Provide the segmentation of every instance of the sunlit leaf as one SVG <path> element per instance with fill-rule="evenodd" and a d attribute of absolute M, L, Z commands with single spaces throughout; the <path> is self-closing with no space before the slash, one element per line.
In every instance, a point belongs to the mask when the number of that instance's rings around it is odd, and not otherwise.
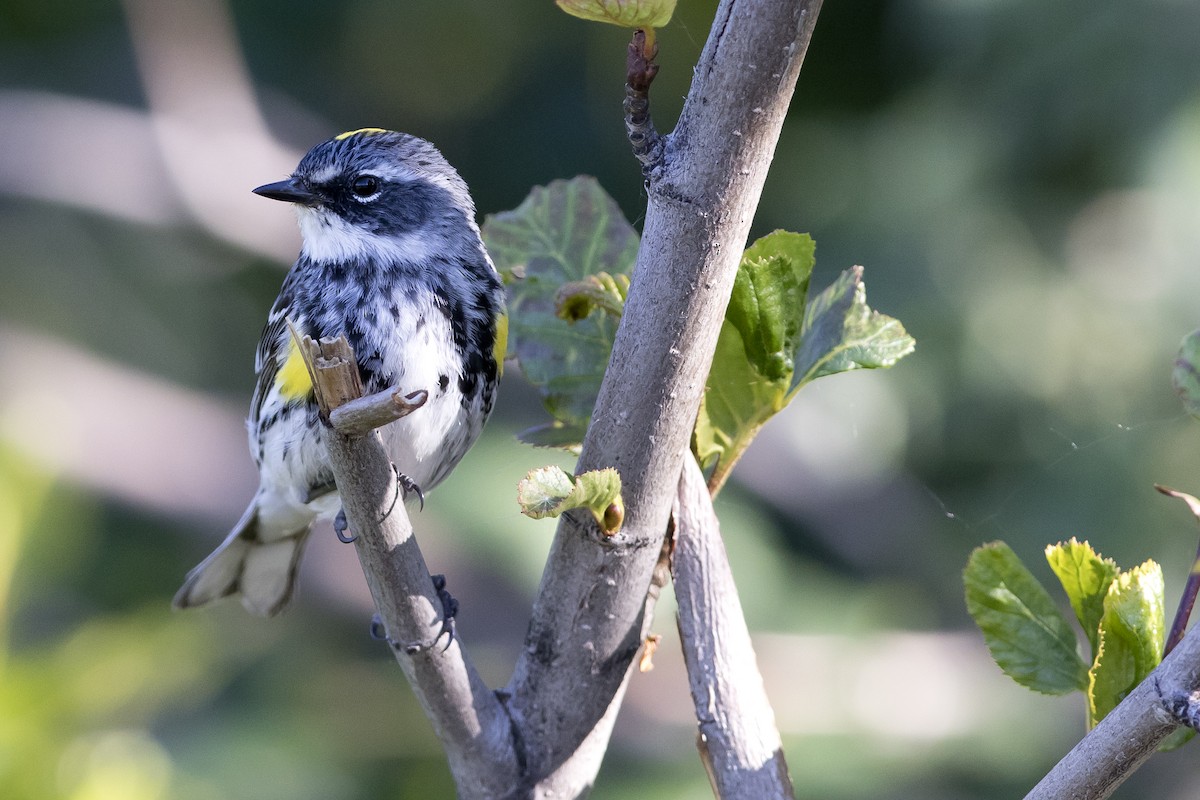
<path fill-rule="evenodd" d="M 1104 610 L 1100 625 L 1100 643 L 1099 652 L 1088 674 L 1089 725 L 1095 725 L 1109 712 L 1160 663 L 1165 635 L 1164 606 L 1164 585 L 1161 567 L 1155 561 L 1147 561 L 1134 569 L 1121 573 L 1111 583 L 1104 601 Z"/>
<path fill-rule="evenodd" d="M 1020 684 L 1046 694 L 1062 694 L 1087 688 L 1088 682 L 1087 666 L 1077 653 L 1075 635 L 1070 625 L 1045 589 L 1004 542 L 994 542 L 978 548 L 972 553 L 964 573 L 967 609 L 984 635 L 985 641 L 994 659 L 1004 672 Z"/>
<path fill-rule="evenodd" d="M 676 0 L 556 0 L 556 4 L 567 13 L 586 20 L 603 22 L 631 28 L 663 27 L 670 21 L 676 5 Z"/>
<path fill-rule="evenodd" d="M 1111 583 L 1120 571 L 1111 559 L 1102 558 L 1087 542 L 1080 542 L 1073 538 L 1067 542 L 1048 546 L 1045 552 L 1048 563 L 1060 581 L 1076 616 L 1089 641 L 1094 659 L 1099 649 L 1099 629 L 1104 610 L 1104 601 Z"/>
<path fill-rule="evenodd" d="M 619 473 L 613 468 L 589 471 L 574 477 L 555 465 L 533 469 L 518 483 L 518 500 L 523 514 L 535 519 L 560 516 L 563 512 L 576 508 L 587 508 L 605 533 L 611 535 L 618 531 L 623 521 L 624 511 Z"/>
<path fill-rule="evenodd" d="M 798 344 L 805 301 L 814 261 L 815 246 L 810 236 L 777 230 L 755 242 L 742 256 L 710 371 L 695 432 L 695 452 L 702 465 L 713 470 L 709 486 L 717 490 L 728 473 L 764 423 L 785 406 L 793 371 L 793 357 Z"/>
<path fill-rule="evenodd" d="M 725 318 L 736 328 L 742 339 L 745 356 L 755 370 L 769 381 L 788 381 L 792 375 L 794 354 L 799 338 L 809 282 L 815 259 L 815 244 L 809 235 L 777 230 L 753 243 L 742 256 Z"/>
<path fill-rule="evenodd" d="M 811 300 L 806 309 L 801 334 L 801 346 L 796 358 L 793 389 L 819 377 L 855 369 L 888 367 L 914 350 L 915 343 L 898 320 L 871 310 L 866 304 L 865 287 L 862 281 L 862 267 L 856 266 L 844 272 L 833 284 Z"/>

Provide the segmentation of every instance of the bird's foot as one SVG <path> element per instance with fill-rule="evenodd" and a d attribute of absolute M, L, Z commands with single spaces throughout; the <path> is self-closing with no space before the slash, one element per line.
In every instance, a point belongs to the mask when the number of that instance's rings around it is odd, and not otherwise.
<path fill-rule="evenodd" d="M 339 540 L 344 543 L 353 543 L 358 537 L 348 533 L 349 527 L 344 508 L 340 508 L 333 521 L 334 532 Z"/>

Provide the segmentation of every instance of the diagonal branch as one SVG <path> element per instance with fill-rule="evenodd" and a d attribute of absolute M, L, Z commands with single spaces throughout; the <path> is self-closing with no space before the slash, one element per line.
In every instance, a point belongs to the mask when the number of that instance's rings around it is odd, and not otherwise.
<path fill-rule="evenodd" d="M 560 522 L 534 607 L 525 645 L 510 684 L 508 702 L 531 778 L 528 787 L 573 797 L 590 786 L 608 738 L 615 707 L 646 624 L 645 599 L 667 526 L 681 468 L 737 267 L 820 6 L 820 0 L 722 0 L 678 124 L 662 141 L 662 158 L 646 173 L 648 200 L 643 236 L 628 300 L 577 470 L 616 467 L 622 478 L 627 514 L 621 533 L 605 538 L 591 521 L 567 514 Z"/>
<path fill-rule="evenodd" d="M 340 345 L 330 349 L 328 340 L 322 340 L 321 350 L 340 354 L 309 361 L 314 386 L 333 423 L 323 428 L 324 441 L 349 525 L 356 536 L 357 553 L 391 648 L 445 749 L 462 797 L 505 797 L 516 782 L 517 761 L 513 752 L 510 725 L 502 705 L 484 683 L 456 637 L 444 646 L 444 608 L 413 534 L 396 475 L 376 431 L 363 429 L 363 412 L 380 425 L 416 409 L 415 405 L 405 407 L 398 391 L 357 399 L 347 387 L 357 382 L 344 377 L 349 370 L 357 379 L 357 364 L 343 338 Z M 330 397 L 340 397 L 342 405 L 324 400 Z"/>
<path fill-rule="evenodd" d="M 1101 800 L 1110 796 L 1155 750 L 1164 739 L 1180 726 L 1168 711 L 1168 706 L 1180 698 L 1187 698 L 1200 687 L 1200 627 L 1194 626 L 1158 667 L 1072 749 L 1026 796 L 1026 800 L 1056 800 L 1063 797 L 1078 800 Z"/>
<path fill-rule="evenodd" d="M 686 458 L 683 467 L 674 514 L 676 531 L 672 568 L 678 607 L 679 627 L 691 692 L 699 725 L 698 744 L 717 798 L 792 799 L 793 791 L 775 719 L 764 688 L 704 476 L 694 458 Z"/>

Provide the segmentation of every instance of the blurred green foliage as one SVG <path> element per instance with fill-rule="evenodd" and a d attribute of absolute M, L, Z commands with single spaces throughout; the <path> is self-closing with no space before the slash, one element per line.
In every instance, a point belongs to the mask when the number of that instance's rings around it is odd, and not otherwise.
<path fill-rule="evenodd" d="M 196 614 L 170 614 L 168 600 L 184 574 L 232 524 L 254 488 L 238 422 L 249 396 L 253 347 L 294 241 L 246 245 L 274 217 L 216 213 L 186 191 L 208 177 L 236 197 L 290 169 L 260 155 L 228 64 L 244 65 L 252 103 L 272 136 L 298 153 L 335 132 L 370 124 L 399 128 L 434 140 L 471 185 L 481 215 L 515 208 L 535 184 L 591 173 L 640 227 L 643 184 L 620 123 L 626 32 L 569 18 L 550 3 L 215 2 L 5 0 L 0 14 L 0 526 L 0 798 L 436 798 L 453 794 L 437 742 L 385 650 L 372 641 L 353 553 L 315 541 L 297 608 L 266 624 L 228 606 Z M 1195 492 L 1200 455 L 1194 423 L 1180 410 L 1168 380 L 1179 340 L 1200 318 L 1200 50 L 1200 5 L 1186 1 L 868 0 L 823 8 L 751 237 L 779 228 L 809 231 L 821 247 L 813 285 L 825 286 L 855 263 L 867 267 L 872 305 L 901 320 L 922 347 L 898 369 L 816 382 L 767 426 L 740 464 L 717 509 L 802 797 L 995 798 L 1024 792 L 1084 729 L 1083 710 L 1038 697 L 1033 706 L 996 671 L 977 672 L 983 642 L 948 635 L 968 628 L 958 573 L 972 547 L 1001 536 L 1028 562 L 1044 543 L 1079 535 L 1122 564 L 1155 558 L 1176 587 L 1192 562 L 1191 521 L 1151 490 L 1155 481 Z M 515 482 L 549 455 L 516 445 L 512 433 L 541 420 L 535 393 L 510 370 L 494 423 L 418 522 L 423 549 L 462 603 L 459 630 L 493 686 L 507 682 L 553 525 L 520 517 Z M 653 683 L 673 670 L 665 641 L 654 673 L 635 677 L 594 797 L 701 798 L 710 795 L 695 756 L 687 699 L 679 682 Z M 660 131 L 672 128 L 716 3 L 683 3 L 662 30 L 653 112 Z M 1200 781 L 1193 758 L 1158 756 L 1116 794 L 1133 799 Z M 229 9 L 225 40 L 196 20 L 155 37 L 127 22 L 148 9 L 200 14 Z M 197 56 L 181 77 L 153 59 Z M 671 637 L 669 604 L 655 627 Z"/>

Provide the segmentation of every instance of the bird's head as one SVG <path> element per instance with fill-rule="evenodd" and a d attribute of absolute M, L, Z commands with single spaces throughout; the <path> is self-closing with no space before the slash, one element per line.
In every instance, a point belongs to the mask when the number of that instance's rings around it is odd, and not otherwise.
<path fill-rule="evenodd" d="M 464 181 L 432 144 L 414 136 L 376 128 L 366 128 L 345 133 L 315 146 L 306 154 L 290 178 L 253 189 L 256 194 L 294 204 L 304 241 L 303 253 L 318 263 L 366 258 L 418 261 L 458 245 L 471 246 L 478 238 L 474 206 Z"/>

